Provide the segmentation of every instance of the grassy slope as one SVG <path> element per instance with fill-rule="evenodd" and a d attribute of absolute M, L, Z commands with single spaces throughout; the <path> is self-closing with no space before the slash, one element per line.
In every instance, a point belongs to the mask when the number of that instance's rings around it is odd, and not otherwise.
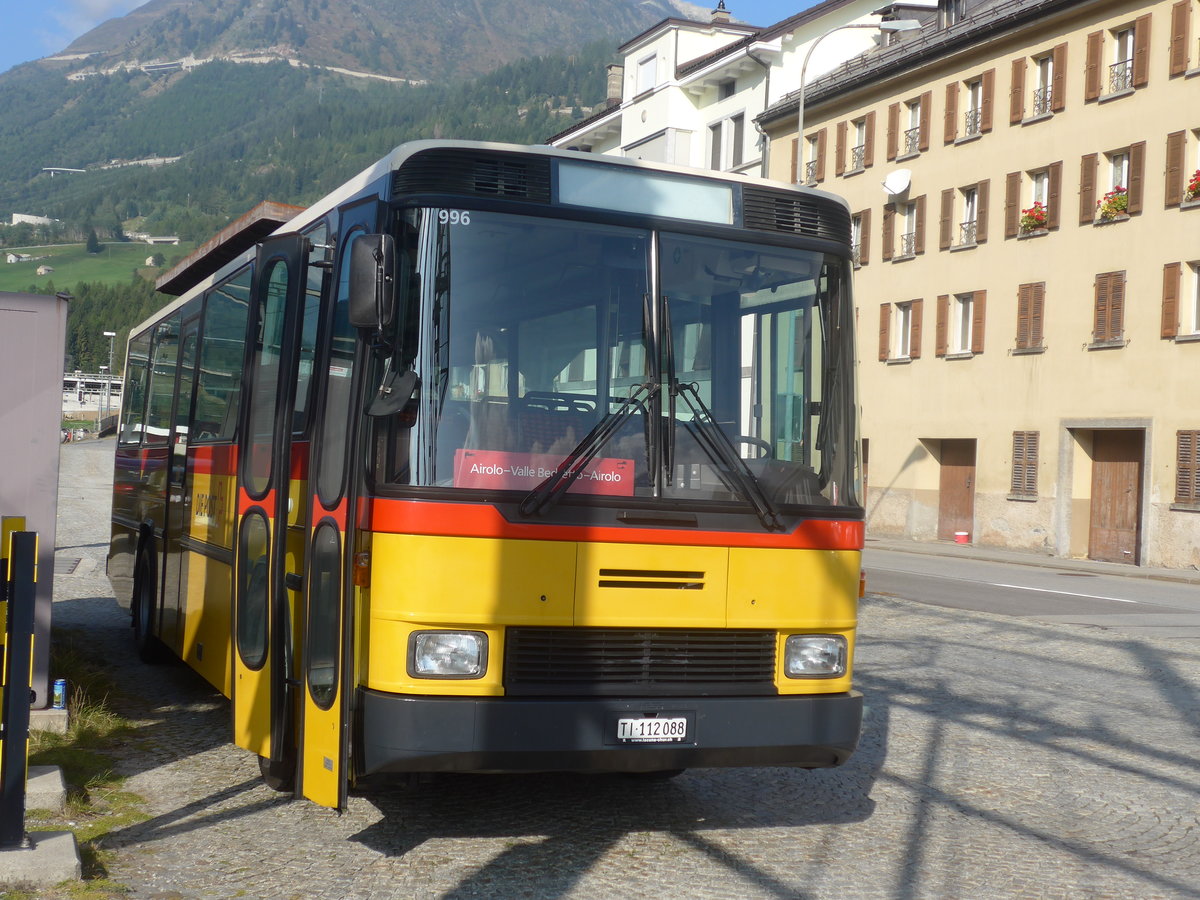
<path fill-rule="evenodd" d="M 105 243 L 102 253 L 88 254 L 83 244 L 61 245 L 27 248 L 6 248 L 0 256 L 0 291 L 24 292 L 34 285 L 43 288 L 51 282 L 60 289 L 69 288 L 82 281 L 116 285 L 128 282 L 135 272 L 152 280 L 193 249 L 195 244 L 186 242 L 177 246 L 153 246 L 142 243 Z M 8 264 L 3 260 L 9 252 L 19 252 L 35 257 L 51 257 L 31 262 Z M 168 262 L 163 269 L 144 270 L 146 259 L 160 252 Z M 55 270 L 48 275 L 38 276 L 35 271 L 42 265 L 51 266 Z"/>

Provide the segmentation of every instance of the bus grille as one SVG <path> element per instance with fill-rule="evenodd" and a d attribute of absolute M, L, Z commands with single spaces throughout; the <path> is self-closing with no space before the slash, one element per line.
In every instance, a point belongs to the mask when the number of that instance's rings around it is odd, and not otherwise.
<path fill-rule="evenodd" d="M 618 695 L 627 696 L 775 695 L 774 683 L 776 640 L 775 632 L 758 630 L 674 629 L 650 630 L 614 628 L 508 628 L 506 638 L 504 685 L 508 696 Z"/>
<path fill-rule="evenodd" d="M 798 234 L 837 241 L 848 245 L 850 241 L 850 214 L 837 202 L 748 186 L 743 186 L 743 216 L 746 227 L 759 230 Z"/>
<path fill-rule="evenodd" d="M 393 195 L 412 193 L 441 193 L 514 199 L 543 203 L 550 202 L 550 160 L 531 158 L 495 152 L 447 148 L 422 151 L 409 158 L 393 175 Z"/>

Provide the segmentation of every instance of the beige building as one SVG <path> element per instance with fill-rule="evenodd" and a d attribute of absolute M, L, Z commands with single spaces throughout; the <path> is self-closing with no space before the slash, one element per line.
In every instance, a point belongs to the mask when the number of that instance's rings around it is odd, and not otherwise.
<path fill-rule="evenodd" d="M 868 535 L 966 541 L 1151 566 L 1200 566 L 1200 192 L 1200 0 L 1141 2 L 1105 0 L 945 0 L 936 19 L 911 38 L 856 59 L 807 86 L 805 116 L 806 175 L 850 201 L 858 247 L 859 372 L 868 485 Z M 768 174 L 784 181 L 793 177 L 797 106 L 794 94 L 775 103 L 757 120 L 769 138 Z"/>

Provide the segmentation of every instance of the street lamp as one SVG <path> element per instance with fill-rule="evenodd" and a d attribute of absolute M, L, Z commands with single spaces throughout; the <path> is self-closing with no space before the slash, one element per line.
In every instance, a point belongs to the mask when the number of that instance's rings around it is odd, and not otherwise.
<path fill-rule="evenodd" d="M 110 405 L 111 383 L 113 367 L 114 341 L 117 332 L 109 331 L 104 331 L 103 335 L 109 338 L 110 347 L 109 350 L 109 365 L 101 369 L 107 368 L 106 379 L 104 420 L 108 417 Z M 97 430 L 98 433 L 103 427 L 103 419 Z"/>
<path fill-rule="evenodd" d="M 798 94 L 796 168 L 796 184 L 803 184 L 806 180 L 803 165 L 805 103 L 805 75 L 808 63 L 817 45 L 826 37 L 840 30 L 853 29 L 876 29 L 886 33 L 892 33 L 916 30 L 920 29 L 921 22 L 911 19 L 898 20 L 873 23 L 848 23 L 833 27 L 819 36 L 810 44 L 805 56 L 800 73 L 800 81 Z"/>

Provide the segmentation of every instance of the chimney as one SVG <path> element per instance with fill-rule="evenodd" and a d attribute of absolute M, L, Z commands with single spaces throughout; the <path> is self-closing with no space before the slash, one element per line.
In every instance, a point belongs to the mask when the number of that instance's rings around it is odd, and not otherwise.
<path fill-rule="evenodd" d="M 718 0 L 718 6 L 712 11 L 711 18 L 711 24 L 726 24 L 730 22 L 730 14 L 726 8 L 724 0 Z"/>
<path fill-rule="evenodd" d="M 606 67 L 607 78 L 606 107 L 611 108 L 621 103 L 623 90 L 623 77 L 624 69 L 623 65 L 611 64 Z"/>

